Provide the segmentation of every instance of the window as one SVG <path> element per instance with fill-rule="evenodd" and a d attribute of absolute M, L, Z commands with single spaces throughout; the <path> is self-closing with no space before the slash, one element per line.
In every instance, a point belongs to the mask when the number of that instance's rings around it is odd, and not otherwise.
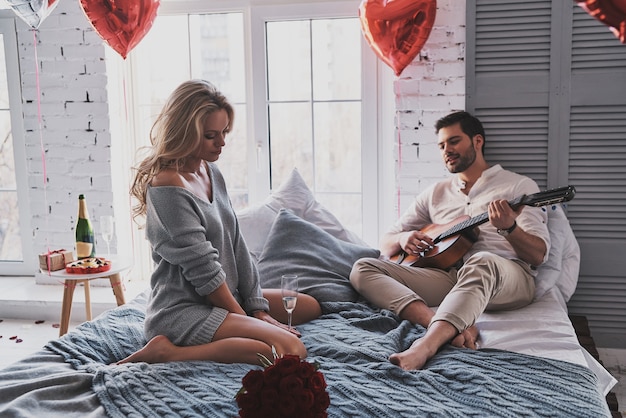
<path fill-rule="evenodd" d="M 9 18 L 0 15 L 0 275 L 24 275 L 31 274 L 34 261 L 29 235 L 30 227 L 30 216 L 28 210 L 24 140 L 22 122 L 21 98 L 15 25 L 13 15 Z"/>
<path fill-rule="evenodd" d="M 227 138 L 227 144 L 218 163 L 227 181 L 233 204 L 237 210 L 262 200 L 287 177 L 293 167 L 297 167 L 318 199 L 326 206 L 349 228 L 374 245 L 378 238 L 378 205 L 368 203 L 378 201 L 378 104 L 377 62 L 361 35 L 356 5 L 352 2 L 325 3 L 323 7 L 314 3 L 223 9 L 219 10 L 204 2 L 194 3 L 193 12 L 177 10 L 174 2 L 164 2 L 151 30 L 129 56 L 121 84 L 125 104 L 129 142 L 125 154 L 135 155 L 138 148 L 149 143 L 149 131 L 166 98 L 177 85 L 190 78 L 204 78 L 216 84 L 235 106 L 235 129 Z M 134 248 L 135 263 L 150 259 L 143 243 Z M 142 156 L 138 155 L 127 164 L 133 165 Z"/>
<path fill-rule="evenodd" d="M 330 209 L 346 226 L 357 233 L 362 234 L 361 145 L 361 117 L 362 113 L 360 32 L 358 19 L 354 18 L 337 19 L 315 19 L 266 22 L 268 144 L 270 151 L 270 170 L 271 188 L 277 188 L 295 165 L 315 192 L 317 199 Z"/>

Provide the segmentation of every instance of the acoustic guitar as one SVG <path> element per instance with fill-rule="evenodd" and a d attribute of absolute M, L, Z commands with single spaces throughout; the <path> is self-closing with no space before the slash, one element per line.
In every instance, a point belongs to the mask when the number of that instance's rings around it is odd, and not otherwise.
<path fill-rule="evenodd" d="M 488 213 L 486 212 L 474 217 L 467 215 L 459 217 L 447 224 L 431 224 L 420 230 L 432 238 L 435 245 L 425 252 L 416 255 L 408 254 L 403 250 L 389 259 L 399 264 L 418 267 L 432 267 L 442 269 L 446 269 L 458 263 L 476 241 L 478 237 L 478 231 L 476 227 L 489 221 Z M 540 207 L 572 200 L 575 194 L 575 189 L 572 185 L 523 196 L 507 202 L 515 210 L 524 205 L 536 207 Z"/>

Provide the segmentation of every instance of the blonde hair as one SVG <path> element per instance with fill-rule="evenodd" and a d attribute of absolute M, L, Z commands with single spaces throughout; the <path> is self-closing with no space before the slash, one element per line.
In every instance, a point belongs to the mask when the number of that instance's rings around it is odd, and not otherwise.
<path fill-rule="evenodd" d="M 184 165 L 188 156 L 198 148 L 203 139 L 204 121 L 209 114 L 219 110 L 226 110 L 229 120 L 228 131 L 232 130 L 234 118 L 234 111 L 232 106 L 223 94 L 210 82 L 202 80 L 189 80 L 178 86 L 171 94 L 153 125 L 150 132 L 151 146 L 142 148 L 148 154 L 134 169 L 136 173 L 129 193 L 137 200 L 137 204 L 133 207 L 133 217 L 135 221 L 146 214 L 146 199 L 147 189 L 154 177 L 164 170 L 172 168 L 179 169 Z"/>

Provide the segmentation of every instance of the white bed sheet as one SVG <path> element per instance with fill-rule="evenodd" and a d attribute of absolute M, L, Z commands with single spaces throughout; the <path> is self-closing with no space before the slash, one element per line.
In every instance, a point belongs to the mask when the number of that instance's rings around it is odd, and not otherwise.
<path fill-rule="evenodd" d="M 557 288 L 551 288 L 540 298 L 524 308 L 511 311 L 485 312 L 479 318 L 476 324 L 480 332 L 479 344 L 480 348 L 491 348 L 511 351 L 531 355 L 566 361 L 588 367 L 595 373 L 598 379 L 598 388 L 605 397 L 617 383 L 616 379 L 594 358 L 579 344 L 575 331 L 569 319 L 565 302 Z"/>

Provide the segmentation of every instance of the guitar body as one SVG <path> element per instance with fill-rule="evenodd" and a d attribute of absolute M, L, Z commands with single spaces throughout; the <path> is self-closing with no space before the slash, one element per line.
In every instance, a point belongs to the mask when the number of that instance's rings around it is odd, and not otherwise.
<path fill-rule="evenodd" d="M 409 254 L 403 252 L 390 258 L 390 260 L 399 264 L 416 267 L 429 267 L 442 269 L 446 269 L 456 264 L 471 247 L 477 238 L 478 230 L 470 230 L 461 234 L 450 237 L 439 242 L 430 250 L 421 256 Z M 425 227 L 420 231 L 432 238 L 436 237 L 448 230 L 453 226 L 470 219 L 470 216 L 464 215 L 447 224 L 432 224 Z"/>

